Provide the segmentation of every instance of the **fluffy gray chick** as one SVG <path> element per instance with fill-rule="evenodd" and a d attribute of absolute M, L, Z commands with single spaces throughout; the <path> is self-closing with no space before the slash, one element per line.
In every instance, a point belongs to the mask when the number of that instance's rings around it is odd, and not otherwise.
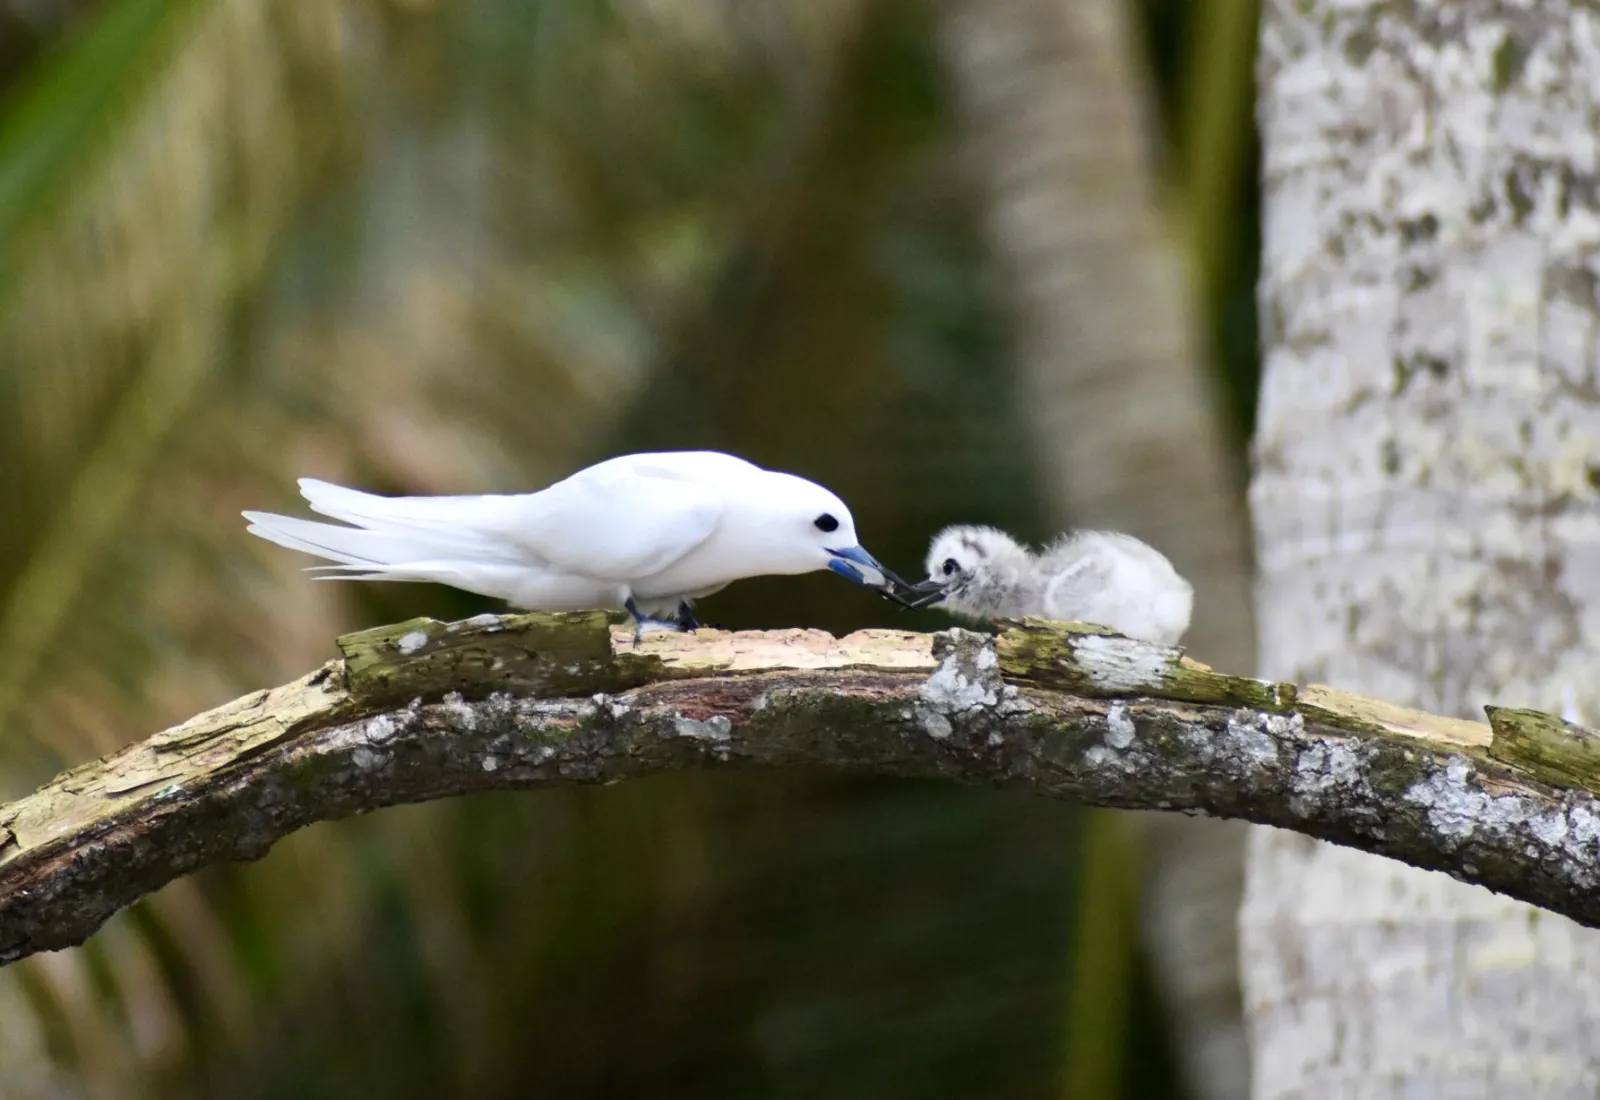
<path fill-rule="evenodd" d="M 1105 531 L 1082 531 L 1066 534 L 1036 554 L 997 528 L 976 526 L 950 526 L 933 538 L 926 560 L 929 578 L 924 587 L 941 585 L 944 595 L 933 599 L 954 615 L 976 620 L 1037 616 L 1060 621 L 1081 621 L 1102 625 L 1129 637 L 1166 644 L 1176 644 L 1190 625 L 1194 590 L 1163 554 L 1131 535 Z"/>

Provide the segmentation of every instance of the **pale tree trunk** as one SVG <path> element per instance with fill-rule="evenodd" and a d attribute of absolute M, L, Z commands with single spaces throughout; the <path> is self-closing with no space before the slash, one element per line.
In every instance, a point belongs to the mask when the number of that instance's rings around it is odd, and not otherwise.
<path fill-rule="evenodd" d="M 1371 0 L 1269 0 L 1263 18 L 1260 101 L 1265 157 L 1265 249 L 1261 294 L 1265 367 L 1252 498 L 1262 579 L 1258 598 L 1266 675 L 1323 681 L 1440 711 L 1472 715 L 1490 698 L 1595 715 L 1600 658 L 1600 405 L 1595 376 L 1600 199 L 1594 121 L 1600 98 L 1600 25 L 1591 5 L 1556 1 L 1534 6 L 1478 0 L 1397 5 Z M 1600 937 L 1567 921 L 1441 876 L 1264 829 L 1251 841 L 1242 941 L 1257 1097 L 1594 1097 L 1600 1082 Z"/>
<path fill-rule="evenodd" d="M 989 192 L 990 238 L 1013 315 L 1021 404 L 1042 474 L 1048 512 L 1057 522 L 1134 531 L 1166 552 L 1196 587 L 1196 621 L 1186 643 L 1197 656 L 1222 668 L 1249 669 L 1254 660 L 1249 551 L 1240 483 L 1203 367 L 1197 330 L 1177 256 L 1160 217 L 1150 155 L 1147 94 L 1123 5 L 1113 0 L 964 0 L 946 7 L 943 42 L 968 132 L 971 162 Z M 1143 903 L 1147 944 L 1177 1031 L 1185 1077 L 1204 1100 L 1242 1096 L 1246 1063 L 1236 964 L 1236 916 L 1243 871 L 1243 825 L 1160 816 L 1142 821 L 1148 854 Z"/>

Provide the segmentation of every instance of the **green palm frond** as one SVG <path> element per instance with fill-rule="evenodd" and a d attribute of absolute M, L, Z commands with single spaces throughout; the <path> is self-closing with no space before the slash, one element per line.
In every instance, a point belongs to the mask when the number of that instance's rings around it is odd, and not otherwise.
<path fill-rule="evenodd" d="M 0 289 L 14 289 L 25 259 L 74 199 L 74 194 L 114 152 L 117 128 L 137 115 L 141 94 L 158 75 L 181 42 L 189 21 L 203 9 L 198 0 L 130 0 L 109 6 L 103 17 L 92 22 L 85 33 L 21 87 L 9 89 L 0 103 L 7 109 L 0 121 L 0 237 L 8 266 L 0 269 Z"/>
<path fill-rule="evenodd" d="M 10 763 L 42 756 L 19 747 L 17 733 L 60 760 L 87 746 L 104 752 L 138 730 L 114 683 L 129 668 L 129 621 L 110 613 L 118 601 L 104 599 L 106 566 L 144 533 L 139 506 L 163 476 L 172 438 L 203 419 L 204 395 L 228 360 L 232 312 L 254 286 L 329 145 L 330 132 L 296 110 L 309 85 L 328 93 L 344 75 L 327 52 L 326 24 L 287 17 L 285 6 L 230 0 L 132 0 L 103 6 L 80 36 L 45 57 L 28 85 L 8 90 L 0 120 L 0 479 L 7 503 L 0 552 L 0 752 Z M 25 996 L 33 1005 L 53 1055 L 73 1070 L 88 1096 L 130 1095 L 130 1081 L 155 1081 L 192 1058 L 194 1006 L 179 993 L 181 983 L 206 992 L 206 1013 L 235 1041 L 243 1030 L 236 975 L 209 905 L 189 884 L 169 892 L 82 950 L 5 972 L 6 996 Z M 120 579 L 135 591 L 159 581 L 149 574 Z M 8 788 L 37 776 L 7 767 Z"/>
<path fill-rule="evenodd" d="M 317 134 L 295 122 L 293 74 L 276 51 L 270 8 L 244 0 L 211 3 L 137 1 L 113 5 L 13 107 L 0 139 L 0 356 L 5 398 L 0 405 L 0 461 L 13 507 L 0 574 L 0 729 L 9 728 L 19 702 L 83 592 L 85 579 L 119 532 L 163 448 L 227 355 L 228 317 L 240 294 L 259 279 L 267 248 L 290 215 L 314 158 Z"/>

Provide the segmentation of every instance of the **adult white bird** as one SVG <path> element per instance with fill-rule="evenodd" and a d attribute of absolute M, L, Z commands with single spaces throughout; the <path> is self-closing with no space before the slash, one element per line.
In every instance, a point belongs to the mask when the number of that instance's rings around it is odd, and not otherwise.
<path fill-rule="evenodd" d="M 766 470 L 731 455 L 703 451 L 630 454 L 597 463 L 537 492 L 518 495 L 383 497 L 309 478 L 298 483 L 312 510 L 351 527 L 247 510 L 249 533 L 338 564 L 312 567 L 332 579 L 436 582 L 506 601 L 517 608 L 546 611 L 620 607 L 633 616 L 638 634 L 647 628 L 696 629 L 691 602 L 740 579 L 767 574 L 797 574 L 827 569 L 903 604 L 906 584 L 859 545 L 851 512 L 833 492 L 795 475 Z"/>
<path fill-rule="evenodd" d="M 929 579 L 915 586 L 917 607 L 939 603 L 952 614 L 976 620 L 1036 616 L 1062 621 L 1082 621 L 1108 627 L 1126 636 L 1166 644 L 1176 644 L 1190 626 L 1194 590 L 1162 553 L 1131 535 L 1107 531 L 1081 531 L 1064 535 L 1037 554 L 997 528 L 978 526 L 950 526 L 932 538 L 926 561 Z"/>

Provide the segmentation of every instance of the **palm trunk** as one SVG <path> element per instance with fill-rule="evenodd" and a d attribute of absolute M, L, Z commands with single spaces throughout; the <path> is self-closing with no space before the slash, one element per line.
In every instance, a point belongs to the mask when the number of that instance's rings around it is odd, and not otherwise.
<path fill-rule="evenodd" d="M 1600 409 L 1593 376 L 1597 306 L 1593 258 L 1600 235 L 1592 126 L 1600 68 L 1600 22 L 1564 2 L 1509 11 L 1485 0 L 1435 7 L 1327 0 L 1272 0 L 1264 10 L 1260 104 L 1265 156 L 1265 250 L 1260 300 L 1266 361 L 1252 498 L 1262 576 L 1258 600 L 1266 675 L 1323 681 L 1444 712 L 1472 715 L 1490 698 L 1559 710 L 1569 687 L 1593 719 L 1600 643 L 1600 521 L 1595 510 Z M 1600 1079 L 1600 937 L 1548 913 L 1388 861 L 1262 829 L 1251 845 L 1242 935 L 1257 1097 L 1593 1097 Z"/>

